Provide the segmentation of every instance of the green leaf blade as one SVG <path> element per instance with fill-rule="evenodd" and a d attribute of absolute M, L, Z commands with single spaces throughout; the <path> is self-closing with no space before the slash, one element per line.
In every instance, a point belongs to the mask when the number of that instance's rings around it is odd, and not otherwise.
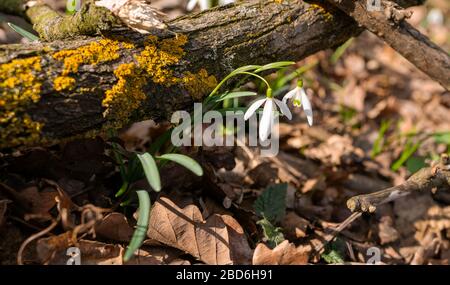
<path fill-rule="evenodd" d="M 201 166 L 193 159 L 187 156 L 180 154 L 170 153 L 172 154 L 165 154 L 158 157 L 156 158 L 167 160 L 169 160 L 181 165 L 189 170 L 198 176 L 202 176 L 203 174 L 203 170 Z"/>
<path fill-rule="evenodd" d="M 278 69 L 293 65 L 296 62 L 288 61 L 282 61 L 280 62 L 276 62 L 268 64 L 265 65 L 255 70 L 254 72 L 257 73 L 268 70 L 273 69 Z"/>
<path fill-rule="evenodd" d="M 256 92 L 242 91 L 236 91 L 238 92 L 233 92 L 227 93 L 221 96 L 217 99 L 214 101 L 219 102 L 229 99 L 232 99 L 244 97 L 255 96 L 258 94 Z"/>
<path fill-rule="evenodd" d="M 31 41 L 39 41 L 39 37 L 38 37 L 30 32 L 12 23 L 8 22 L 8 26 L 16 32 L 18 33 L 25 38 Z"/>
<path fill-rule="evenodd" d="M 146 177 L 151 187 L 157 192 L 158 192 L 162 189 L 161 182 L 159 172 L 155 161 L 153 157 L 148 153 L 143 153 L 145 154 L 139 154 L 137 155 L 140 161 Z"/>
<path fill-rule="evenodd" d="M 147 191 L 143 190 L 138 190 L 140 191 L 136 191 L 139 201 L 139 216 L 136 227 L 129 245 L 124 255 L 123 260 L 126 262 L 131 258 L 136 250 L 139 249 L 145 239 L 148 228 L 150 213 L 151 203 L 149 195 Z"/>

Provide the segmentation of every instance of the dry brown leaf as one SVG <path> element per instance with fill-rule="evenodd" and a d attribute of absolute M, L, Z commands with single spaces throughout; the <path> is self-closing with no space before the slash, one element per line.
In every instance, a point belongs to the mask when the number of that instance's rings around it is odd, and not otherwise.
<path fill-rule="evenodd" d="M 291 240 L 305 237 L 306 235 L 306 230 L 311 226 L 308 220 L 305 219 L 299 216 L 294 212 L 292 211 L 288 211 L 283 220 L 281 223 L 281 226 L 287 238 Z"/>
<path fill-rule="evenodd" d="M 202 216 L 200 211 L 194 204 L 183 208 L 179 207 L 169 199 L 165 197 L 161 197 L 155 204 L 152 209 L 147 236 L 162 243 L 179 249 L 190 254 L 207 264 L 215 265 L 222 264 L 234 264 L 232 249 L 230 246 L 230 234 L 227 226 L 223 218 L 219 215 L 212 215 L 205 221 Z M 226 218 L 229 224 L 235 224 L 230 222 L 230 218 Z M 234 231 L 237 228 L 233 227 Z"/>
<path fill-rule="evenodd" d="M 145 249 L 139 249 L 133 257 L 129 261 L 124 264 L 129 265 L 164 265 L 171 264 L 174 262 L 179 262 L 183 260 L 178 257 L 184 253 L 178 250 L 178 249 L 167 247 L 151 246 L 153 247 L 145 247 Z"/>
<path fill-rule="evenodd" d="M 293 244 L 286 240 L 273 249 L 268 248 L 265 244 L 261 243 L 258 244 L 254 252 L 253 259 L 253 265 L 303 265 L 308 263 L 309 255 L 312 250 L 311 246 L 301 246 L 297 247 Z"/>
<path fill-rule="evenodd" d="M 379 229 L 378 235 L 380 239 L 380 243 L 383 245 L 389 243 L 391 243 L 397 241 L 400 237 L 400 236 L 397 230 L 395 229 L 392 218 L 389 216 L 384 216 L 380 219 L 380 223 L 378 225 L 378 231 Z"/>
<path fill-rule="evenodd" d="M 123 248 L 119 245 L 106 244 L 100 242 L 85 240 L 80 240 L 76 246 L 80 251 L 80 260 L 82 265 L 118 265 L 122 264 L 122 260 Z M 57 265 L 65 265 L 71 256 L 67 252 L 69 248 L 74 247 L 71 240 L 72 231 L 68 231 L 60 235 L 47 238 L 43 238 L 38 240 L 36 249 L 38 257 L 42 263 Z"/>
<path fill-rule="evenodd" d="M 30 202 L 31 206 L 27 213 L 32 214 L 49 215 L 48 212 L 57 204 L 55 199 L 58 195 L 57 191 L 51 188 L 46 188 L 41 190 L 36 186 L 31 186 L 21 190 L 20 194 L 24 197 Z"/>
<path fill-rule="evenodd" d="M 247 240 L 243 229 L 239 223 L 232 217 L 228 215 L 223 215 L 221 216 L 226 225 L 229 235 L 229 240 L 231 247 L 232 245 L 231 256 L 234 264 L 251 264 L 252 257 L 253 251 L 250 247 Z"/>
<path fill-rule="evenodd" d="M 95 227 L 95 232 L 100 236 L 107 239 L 117 241 L 125 242 L 129 241 L 134 231 L 132 227 L 128 223 L 127 219 L 124 215 L 120 213 L 115 212 L 111 213 L 102 219 Z"/>

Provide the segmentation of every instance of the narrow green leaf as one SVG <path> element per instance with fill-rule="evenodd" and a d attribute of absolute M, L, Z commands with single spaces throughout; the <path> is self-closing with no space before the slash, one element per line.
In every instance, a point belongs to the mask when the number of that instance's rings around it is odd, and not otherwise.
<path fill-rule="evenodd" d="M 243 97 L 254 96 L 258 94 L 254 92 L 244 91 L 239 91 L 237 92 L 233 92 L 227 93 L 221 96 L 217 99 L 215 100 L 216 102 L 225 101 L 223 100 L 238 98 Z"/>
<path fill-rule="evenodd" d="M 330 60 L 332 64 L 336 64 L 337 62 L 342 56 L 348 48 L 352 43 L 354 39 L 355 38 L 350 38 L 350 39 L 346 41 L 346 42 L 336 49 L 334 53 L 331 55 Z"/>
<path fill-rule="evenodd" d="M 289 61 L 284 61 L 280 62 L 276 62 L 264 65 L 261 67 L 255 70 L 254 73 L 258 73 L 264 71 L 272 69 L 277 69 L 286 67 L 295 64 L 295 62 Z"/>
<path fill-rule="evenodd" d="M 143 153 L 145 154 L 139 154 L 137 155 L 140 161 L 144 171 L 144 173 L 150 185 L 155 191 L 159 192 L 162 189 L 161 184 L 159 172 L 155 161 L 152 156 L 148 153 Z"/>
<path fill-rule="evenodd" d="M 372 148 L 371 155 L 372 158 L 374 158 L 379 154 L 380 154 L 383 148 L 383 146 L 385 134 L 389 128 L 391 124 L 391 120 L 386 120 L 388 121 L 383 120 L 379 129 L 377 137 Z"/>
<path fill-rule="evenodd" d="M 395 161 L 391 167 L 391 168 L 393 171 L 397 171 L 417 150 L 420 147 L 421 143 L 420 141 L 414 144 L 411 143 L 413 142 L 408 141 L 408 142 L 400 157 L 397 161 Z"/>
<path fill-rule="evenodd" d="M 161 159 L 168 160 L 175 162 L 183 166 L 198 176 L 202 176 L 203 174 L 203 170 L 199 164 L 193 159 L 187 156 L 180 154 L 171 153 L 169 154 L 165 154 L 161 156 L 157 157 L 157 158 Z"/>
<path fill-rule="evenodd" d="M 265 189 L 255 202 L 253 206 L 257 215 L 261 217 L 264 217 L 272 223 L 278 222 L 284 217 L 286 208 L 286 201 L 285 203 L 287 188 L 287 184 L 285 183 L 283 184 L 279 184 L 271 185 Z"/>
<path fill-rule="evenodd" d="M 126 262 L 133 256 L 135 251 L 140 248 L 146 236 L 148 228 L 150 213 L 151 203 L 149 195 L 147 191 L 143 190 L 138 190 L 140 191 L 136 191 L 139 201 L 139 215 L 136 227 L 129 245 L 124 255 L 123 260 Z"/>
<path fill-rule="evenodd" d="M 8 22 L 8 26 L 14 30 L 14 31 L 18 33 L 22 36 L 26 38 L 31 41 L 39 41 L 39 37 L 38 37 L 35 35 L 16 25 L 12 23 Z"/>
<path fill-rule="evenodd" d="M 255 70 L 262 67 L 261 65 L 246 65 L 248 66 L 243 66 L 236 69 L 229 74 L 231 75 L 236 73 L 248 71 Z"/>
<path fill-rule="evenodd" d="M 115 195 L 115 197 L 119 197 L 123 195 L 123 194 L 127 192 L 128 188 L 129 185 L 127 181 L 124 181 L 122 184 L 121 188 L 118 191 Z"/>

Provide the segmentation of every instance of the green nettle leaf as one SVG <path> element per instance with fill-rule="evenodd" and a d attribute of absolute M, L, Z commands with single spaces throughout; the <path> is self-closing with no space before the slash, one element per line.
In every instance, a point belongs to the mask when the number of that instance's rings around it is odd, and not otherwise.
<path fill-rule="evenodd" d="M 29 32 L 22 28 L 12 23 L 8 22 L 8 26 L 25 38 L 26 38 L 31 41 L 39 41 L 39 37 L 38 37 L 30 32 Z"/>
<path fill-rule="evenodd" d="M 262 218 L 264 219 L 258 221 L 257 224 L 258 224 L 262 227 L 265 241 L 266 241 L 269 247 L 274 248 L 279 244 L 285 240 L 283 233 L 280 231 L 283 230 L 279 227 L 275 227 L 270 221 L 265 218 Z"/>
<path fill-rule="evenodd" d="M 326 253 L 322 254 L 321 256 L 325 261 L 326 262 L 330 264 L 343 263 L 344 263 L 344 261 L 341 256 L 339 252 L 336 250 L 331 250 Z"/>
<path fill-rule="evenodd" d="M 427 166 L 426 162 L 424 157 L 415 156 L 411 156 L 406 162 L 406 166 L 408 170 L 410 173 L 414 173 L 423 168 Z"/>
<path fill-rule="evenodd" d="M 143 153 L 145 154 L 139 154 L 137 155 L 140 161 L 145 174 L 146 178 L 150 185 L 155 191 L 159 192 L 162 189 L 161 184 L 160 175 L 155 161 L 153 157 L 148 153 Z"/>
<path fill-rule="evenodd" d="M 203 170 L 199 164 L 193 159 L 185 155 L 172 153 L 170 154 L 165 154 L 158 157 L 156 158 L 161 159 L 170 160 L 183 166 L 198 176 L 202 176 L 203 174 Z"/>
<path fill-rule="evenodd" d="M 344 258 L 345 254 L 346 247 L 345 244 L 342 239 L 338 238 L 335 241 L 327 246 L 325 251 L 321 256 L 327 263 L 332 264 L 340 263 L 341 264 L 345 262 Z"/>
<path fill-rule="evenodd" d="M 257 215 L 263 218 L 265 218 L 272 223 L 278 222 L 284 217 L 286 208 L 286 200 L 287 184 L 285 183 L 283 184 L 279 184 L 271 185 L 265 189 L 255 202 L 253 206 Z"/>
<path fill-rule="evenodd" d="M 129 260 L 133 255 L 136 250 L 140 248 L 146 236 L 149 221 L 151 204 L 150 198 L 148 192 L 144 190 L 136 191 L 139 201 L 139 215 L 136 227 L 129 245 L 125 253 L 123 258 L 125 262 Z"/>

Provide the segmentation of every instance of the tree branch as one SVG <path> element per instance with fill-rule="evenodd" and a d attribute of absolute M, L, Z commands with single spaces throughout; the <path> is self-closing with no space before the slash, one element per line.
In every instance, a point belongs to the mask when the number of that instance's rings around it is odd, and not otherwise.
<path fill-rule="evenodd" d="M 368 212 L 372 213 L 376 210 L 377 206 L 393 201 L 401 197 L 408 195 L 413 192 L 426 191 L 436 187 L 442 187 L 445 189 L 450 189 L 450 159 L 448 155 L 443 155 L 440 161 L 429 167 L 421 169 L 413 175 L 404 183 L 384 190 L 369 194 L 360 195 L 350 198 L 347 202 L 347 207 L 353 212 Z"/>
<path fill-rule="evenodd" d="M 405 21 L 411 14 L 406 12 L 400 7 L 389 1 L 385 0 L 381 0 L 381 11 L 369 11 L 367 5 L 367 0 L 328 0 L 367 29 L 385 41 L 389 45 L 431 78 L 441 84 L 445 89 L 450 90 L 450 58 L 449 54 L 433 43 L 424 35 Z"/>
<path fill-rule="evenodd" d="M 142 35 L 123 28 L 103 32 L 103 37 L 74 39 L 66 41 L 25 45 L 8 45 L 0 47 L 0 149 L 49 143 L 76 136 L 92 135 L 112 127 L 119 128 L 133 122 L 150 118 L 158 120 L 169 118 L 175 110 L 191 110 L 194 101 L 200 101 L 217 82 L 237 67 L 250 64 L 263 64 L 283 60 L 299 60 L 320 50 L 334 47 L 362 31 L 352 19 L 330 5 L 309 4 L 300 0 L 292 0 L 279 3 L 275 1 L 248 1 L 239 5 L 222 7 L 178 18 L 168 23 L 169 29 L 177 33 L 177 37 L 162 35 L 158 37 Z M 418 0 L 412 0 L 406 3 L 416 4 Z"/>

